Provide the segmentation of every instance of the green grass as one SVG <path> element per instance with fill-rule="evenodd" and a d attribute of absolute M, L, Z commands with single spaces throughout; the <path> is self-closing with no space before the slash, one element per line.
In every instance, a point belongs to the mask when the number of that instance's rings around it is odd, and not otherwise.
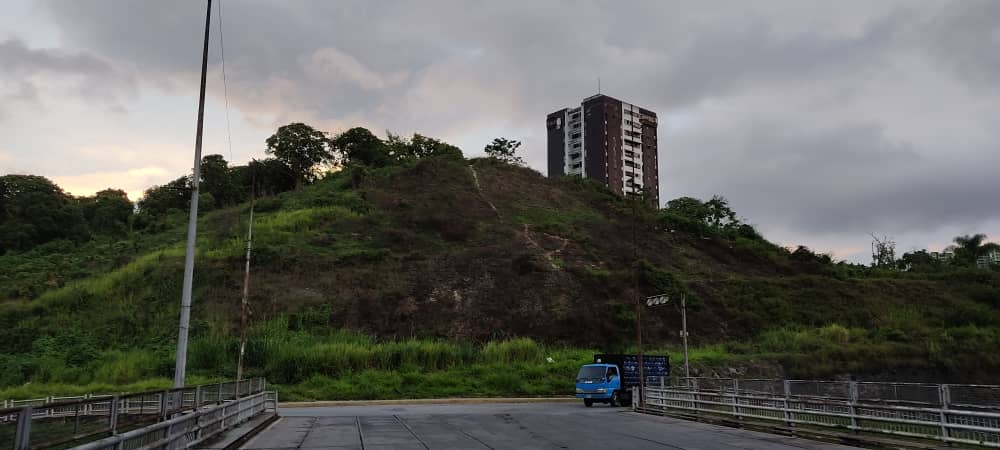
<path fill-rule="evenodd" d="M 590 363 L 597 350 L 543 345 L 529 338 L 490 341 L 480 345 L 467 342 L 418 339 L 378 342 L 368 336 L 341 330 L 290 330 L 288 319 L 282 318 L 252 327 L 247 352 L 248 376 L 264 376 L 279 389 L 284 400 L 342 400 L 455 397 L 572 395 L 574 377 L 580 365 Z M 93 363 L 84 365 L 78 370 L 49 374 L 42 383 L 33 382 L 0 390 L 0 398 L 35 398 L 50 395 L 77 395 L 85 393 L 128 392 L 165 388 L 170 385 L 171 353 L 167 350 L 110 350 L 96 353 Z M 192 338 L 188 362 L 189 384 L 232 378 L 235 372 L 237 339 L 230 335 L 211 334 Z M 720 345 L 691 348 L 691 363 L 698 367 L 724 363 L 737 358 Z M 648 349 L 647 354 L 670 354 L 675 370 L 683 366 L 681 349 Z"/>

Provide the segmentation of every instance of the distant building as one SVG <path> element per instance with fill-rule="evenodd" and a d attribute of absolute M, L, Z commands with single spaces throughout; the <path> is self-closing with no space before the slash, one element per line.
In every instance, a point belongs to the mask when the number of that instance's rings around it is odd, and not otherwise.
<path fill-rule="evenodd" d="M 977 257 L 976 264 L 978 268 L 987 268 L 993 264 L 1000 265 L 1000 250 L 992 250 L 981 256 Z"/>
<path fill-rule="evenodd" d="M 584 99 L 579 107 L 565 108 L 549 114 L 546 119 L 548 150 L 548 176 L 577 175 L 604 183 L 613 191 L 622 195 L 627 195 L 642 191 L 648 195 L 659 205 L 658 188 L 658 172 L 657 117 L 654 112 L 604 95 L 599 94 Z"/>
<path fill-rule="evenodd" d="M 954 253 L 950 251 L 943 251 L 941 252 L 930 252 L 931 257 L 938 261 L 945 262 L 950 261 L 954 258 Z"/>

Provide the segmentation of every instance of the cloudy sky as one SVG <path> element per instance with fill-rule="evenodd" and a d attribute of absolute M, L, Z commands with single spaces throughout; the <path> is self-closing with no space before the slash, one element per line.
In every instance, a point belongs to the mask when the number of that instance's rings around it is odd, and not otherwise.
<path fill-rule="evenodd" d="M 939 250 L 955 235 L 980 231 L 1000 240 L 1000 1 L 648 1 L 286 1 L 222 0 L 222 24 L 214 7 L 204 150 L 240 163 L 263 155 L 264 140 L 278 125 L 300 120 L 332 133 L 357 125 L 406 134 L 417 132 L 451 141 L 473 156 L 494 136 L 522 139 L 529 165 L 545 173 L 544 115 L 595 93 L 597 76 L 605 93 L 659 113 L 661 197 L 725 195 L 738 213 L 782 245 L 802 244 L 854 261 L 870 260 L 868 232 L 895 237 L 900 251 L 926 247 Z M 46 175 L 75 195 L 89 194 L 109 186 L 126 189 L 134 201 L 144 188 L 175 178 L 191 168 L 204 9 L 204 1 L 6 0 L 0 20 L 0 172 Z M 219 28 L 224 44 L 232 143 L 228 146 Z"/>

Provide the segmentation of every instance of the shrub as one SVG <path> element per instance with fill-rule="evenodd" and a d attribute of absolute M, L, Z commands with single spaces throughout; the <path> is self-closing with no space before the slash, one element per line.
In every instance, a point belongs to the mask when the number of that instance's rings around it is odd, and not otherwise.
<path fill-rule="evenodd" d="M 529 338 L 516 338 L 516 339 L 501 341 L 492 341 L 486 344 L 483 349 L 483 356 L 486 361 L 491 362 L 509 363 L 520 362 L 537 362 L 541 360 L 543 356 L 543 352 L 536 342 Z"/>

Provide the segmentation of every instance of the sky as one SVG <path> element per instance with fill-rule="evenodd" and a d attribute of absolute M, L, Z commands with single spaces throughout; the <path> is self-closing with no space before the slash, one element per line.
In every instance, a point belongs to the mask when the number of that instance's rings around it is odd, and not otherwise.
<path fill-rule="evenodd" d="M 594 0 L 555 1 L 308 1 L 215 0 L 209 65 L 204 154 L 219 153 L 235 164 L 264 156 L 264 141 L 279 126 L 295 121 L 335 134 L 357 125 L 407 135 L 419 132 L 460 146 L 467 156 L 481 155 L 483 146 L 497 136 L 519 139 L 528 165 L 545 174 L 545 115 L 596 93 L 598 77 L 603 93 L 658 112 L 660 201 L 683 196 L 726 196 L 736 213 L 782 246 L 802 245 L 855 262 L 870 262 L 870 233 L 897 241 L 897 253 L 924 248 L 939 250 L 960 234 L 983 233 L 1000 240 L 1000 0 L 890 0 L 630 1 Z M 0 12 L 0 172 L 45 175 L 76 196 L 111 187 L 125 189 L 135 201 L 145 188 L 177 178 L 192 168 L 205 1 L 143 2 L 118 0 L 7 0 Z"/>

